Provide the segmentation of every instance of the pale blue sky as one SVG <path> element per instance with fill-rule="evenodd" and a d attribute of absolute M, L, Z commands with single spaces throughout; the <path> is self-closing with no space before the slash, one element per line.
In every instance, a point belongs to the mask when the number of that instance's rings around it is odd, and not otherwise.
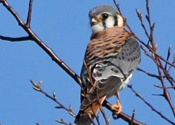
<path fill-rule="evenodd" d="M 53 91 L 57 92 L 58 99 L 66 106 L 72 105 L 74 111 L 77 113 L 80 105 L 79 94 L 80 89 L 73 79 L 68 75 L 58 66 L 51 59 L 39 46 L 32 41 L 28 41 L 16 43 L 12 43 L 0 40 L 0 101 L 0 123 L 3 125 L 33 125 L 37 122 L 43 125 L 57 125 L 56 120 L 62 118 L 69 122 L 73 123 L 74 119 L 66 111 L 55 109 L 56 103 L 47 98 L 43 95 L 33 90 L 29 80 L 33 80 L 37 82 L 43 79 L 43 89 L 52 95 Z M 90 0 L 86 1 L 78 0 L 57 0 L 45 1 L 39 0 L 34 2 L 31 27 L 36 34 L 50 47 L 54 50 L 56 54 L 78 74 L 79 74 L 82 64 L 85 50 L 90 38 L 91 32 L 89 25 L 88 13 L 91 8 L 98 5 L 109 4 L 114 5 L 112 0 L 100 0 L 96 1 Z M 174 24 L 175 20 L 175 16 L 174 12 L 175 4 L 175 0 L 163 1 L 155 0 L 151 2 L 151 10 L 152 22 L 156 22 L 155 35 L 155 40 L 158 44 L 158 49 L 160 54 L 166 57 L 167 48 L 172 44 L 172 52 L 175 53 L 175 28 Z M 162 94 L 161 90 L 152 86 L 156 84 L 160 84 L 160 82 L 143 74 L 143 73 L 136 71 L 130 84 L 148 101 L 159 111 L 172 120 L 174 117 L 166 101 L 161 97 L 152 96 L 152 94 Z M 123 105 L 123 111 L 126 113 L 131 115 L 134 108 L 136 112 L 135 118 L 149 125 L 168 125 L 168 122 L 162 119 L 133 94 L 130 89 L 126 88 L 121 93 L 121 102 Z M 126 0 L 117 0 L 125 17 L 127 18 L 130 25 L 140 38 L 145 41 L 147 40 L 141 27 L 134 9 L 138 8 L 144 15 L 146 12 L 144 0 L 136 0 L 132 1 Z M 18 24 L 12 15 L 0 4 L 0 35 L 15 37 L 25 36 L 27 34 L 18 25 Z M 23 20 L 26 20 L 28 5 L 28 1 L 14 0 L 8 0 L 12 7 L 16 10 Z M 142 53 L 142 60 L 140 67 L 152 73 L 157 73 L 156 66 Z M 111 120 L 111 125 L 117 124 L 124 125 L 128 124 L 121 119 L 117 120 L 113 120 L 111 114 L 107 109 L 106 111 Z M 172 93 L 171 91 L 172 97 L 175 105 L 175 95 L 173 90 Z M 114 103 L 116 98 L 113 98 L 109 100 Z M 101 124 L 105 124 L 103 120 Z"/>

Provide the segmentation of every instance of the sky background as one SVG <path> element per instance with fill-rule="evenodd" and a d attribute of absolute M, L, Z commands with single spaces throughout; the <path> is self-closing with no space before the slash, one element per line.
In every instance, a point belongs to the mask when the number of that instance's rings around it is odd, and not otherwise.
<path fill-rule="evenodd" d="M 37 82 L 41 80 L 44 82 L 42 86 L 45 91 L 52 95 L 53 91 L 57 93 L 58 100 L 66 106 L 72 105 L 74 112 L 78 112 L 80 103 L 79 96 L 80 89 L 73 79 L 58 66 L 37 44 L 32 41 L 27 41 L 15 43 L 0 40 L 0 123 L 3 125 L 35 125 L 35 123 L 39 123 L 42 125 L 57 125 L 56 120 L 63 118 L 68 122 L 73 123 L 74 119 L 66 111 L 55 109 L 56 103 L 44 96 L 44 95 L 33 90 L 29 80 L 33 80 Z M 78 74 L 80 73 L 85 50 L 91 34 L 88 15 L 89 10 L 95 6 L 107 4 L 114 5 L 112 0 L 52 0 L 48 1 L 39 0 L 35 1 L 34 0 L 31 26 L 34 32 L 69 66 Z M 167 48 L 172 44 L 172 53 L 175 53 L 175 24 L 174 26 L 175 16 L 174 12 L 175 4 L 175 0 L 162 0 L 161 2 L 158 0 L 153 0 L 150 5 L 151 9 L 152 22 L 156 22 L 155 35 L 155 40 L 158 44 L 159 55 L 160 54 L 166 58 Z M 174 117 L 167 102 L 161 97 L 151 95 L 154 94 L 162 94 L 161 90 L 154 87 L 155 84 L 160 85 L 160 82 L 138 71 L 136 71 L 130 83 L 138 93 L 139 93 L 159 111 L 170 119 L 174 119 Z M 168 125 L 168 123 L 154 112 L 132 93 L 130 89 L 126 88 L 121 93 L 120 97 L 124 112 L 130 115 L 135 108 L 136 113 L 135 118 L 149 125 Z M 140 26 L 135 10 L 137 8 L 144 14 L 146 14 L 145 4 L 145 0 L 133 0 L 132 2 L 128 0 L 116 0 L 120 5 L 123 14 L 127 19 L 130 25 L 137 35 L 143 40 L 147 42 L 144 32 Z M 0 35 L 15 37 L 25 36 L 27 35 L 23 29 L 19 27 L 18 23 L 10 13 L 0 3 Z M 28 0 L 7 0 L 25 22 L 26 19 L 28 6 Z M 157 73 L 156 67 L 151 60 L 147 58 L 142 51 L 142 61 L 139 67 L 153 73 Z M 111 125 L 117 124 L 124 125 L 128 124 L 121 119 L 117 120 L 113 120 L 111 114 L 108 110 L 105 110 L 111 121 Z M 175 95 L 174 91 L 171 91 L 172 99 L 175 105 Z M 109 101 L 115 104 L 115 98 L 113 97 Z M 174 78 L 175 74 L 175 71 L 172 71 Z M 102 125 L 106 123 L 102 120 Z"/>

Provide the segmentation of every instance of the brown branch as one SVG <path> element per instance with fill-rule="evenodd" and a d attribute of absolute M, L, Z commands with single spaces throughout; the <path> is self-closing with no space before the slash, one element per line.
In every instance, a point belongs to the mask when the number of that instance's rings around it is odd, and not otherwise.
<path fill-rule="evenodd" d="M 70 123 L 68 123 L 63 119 L 59 119 L 61 120 L 56 120 L 56 122 L 57 122 L 64 125 L 74 125 Z"/>
<path fill-rule="evenodd" d="M 30 37 L 30 40 L 32 40 L 38 44 L 52 59 L 54 61 L 68 74 L 81 86 L 82 86 L 82 82 L 79 76 L 71 69 L 56 55 L 53 50 L 48 47 L 32 30 L 31 28 L 26 25 L 25 24 L 16 12 L 8 3 L 6 0 L 0 0 L 0 1 L 9 11 L 14 17 L 22 28 L 27 32 Z M 49 95 L 40 88 L 39 87 L 39 92 L 43 93 L 44 94 L 49 98 L 61 105 L 61 108 L 63 108 L 68 111 L 71 110 L 65 107 L 60 103 L 56 101 L 53 97 Z M 27 24 L 31 23 L 30 22 L 30 17 L 31 19 L 30 15 L 31 11 L 30 10 L 32 6 L 32 1 L 30 1 L 29 6 L 28 18 L 28 22 Z M 121 118 L 125 119 L 129 119 L 129 116 L 125 115 L 124 114 Z M 39 86 L 35 86 L 34 82 L 33 84 L 36 88 Z M 124 117 L 127 116 L 126 118 Z M 59 108 L 58 106 L 57 108 Z"/>
<path fill-rule="evenodd" d="M 142 72 L 148 75 L 149 76 L 159 79 L 160 79 L 158 75 L 150 73 L 140 68 L 137 68 L 137 70 Z"/>
<path fill-rule="evenodd" d="M 135 35 L 132 30 L 126 21 L 126 24 L 131 33 L 133 33 L 134 35 L 141 43 L 142 44 L 150 51 L 152 52 L 153 56 L 150 56 L 146 50 L 142 47 L 142 51 L 143 49 L 144 51 L 147 55 L 148 56 L 155 62 L 158 68 L 159 69 L 163 71 L 165 75 L 165 76 L 169 82 L 170 82 L 172 86 L 174 86 L 173 81 L 174 83 L 173 79 L 174 80 L 165 69 L 164 69 L 160 60 L 161 60 L 170 65 L 170 67 L 174 67 L 174 63 L 167 62 L 169 61 L 165 59 L 159 55 L 157 50 L 157 46 L 154 42 L 154 37 L 153 39 L 154 33 L 153 35 L 154 31 L 155 24 L 152 25 L 151 23 L 149 5 L 149 1 L 147 0 L 146 3 L 147 1 L 146 5 L 147 11 L 148 16 L 146 17 L 150 27 L 149 26 L 150 30 L 150 36 L 148 33 L 145 25 L 142 18 L 142 14 L 138 11 L 136 11 L 142 27 L 145 32 L 145 33 L 148 38 L 148 43 L 151 42 L 151 46 L 150 46 L 147 44 L 146 44 Z M 175 113 L 175 109 L 172 107 L 174 107 L 172 103 L 172 100 L 171 100 L 169 92 L 167 91 L 168 90 L 164 91 L 164 96 L 168 102 L 173 112 L 174 115 Z M 164 87 L 165 85 L 165 84 L 163 85 L 164 81 L 160 80 L 163 76 L 159 74 L 159 78 L 161 78 L 159 79 L 161 82 Z M 121 8 L 117 9 L 120 10 L 120 9 Z"/>
<path fill-rule="evenodd" d="M 173 125 L 175 125 L 175 123 L 169 119 L 160 112 L 157 110 L 149 103 L 139 94 L 135 91 L 131 85 L 128 85 L 128 86 L 135 95 L 139 98 L 149 107 L 156 113 L 168 122 Z"/>
<path fill-rule="evenodd" d="M 163 87 L 163 88 L 167 88 L 166 87 L 164 80 L 164 77 L 162 76 L 162 72 L 164 73 L 167 79 L 172 85 L 173 87 L 173 84 L 168 73 L 167 72 L 164 68 L 161 61 L 159 57 L 155 55 L 155 58 L 154 59 L 157 65 L 157 69 L 159 74 L 160 79 L 159 79 Z M 171 97 L 167 89 L 163 89 L 163 96 L 167 101 L 170 106 L 171 109 L 175 117 L 175 110 L 172 102 Z M 151 42 L 150 40 L 152 46 L 151 48 L 154 52 L 158 53 L 156 52 L 158 51 L 156 45 L 154 41 L 154 39 L 151 39 L 153 35 L 153 32 L 154 28 L 151 28 L 154 26 L 150 27 L 150 29 L 152 34 L 150 34 L 150 38 Z M 151 21 L 151 19 L 148 20 Z M 148 0 L 147 1 L 148 3 Z"/>
<path fill-rule="evenodd" d="M 126 114 L 123 112 L 119 114 L 116 114 L 116 111 L 113 110 L 112 105 L 113 104 L 111 104 L 107 101 L 106 100 L 103 102 L 103 106 L 104 106 L 113 113 L 113 118 L 116 119 L 120 118 L 124 120 L 125 121 L 130 124 L 131 120 L 133 122 L 133 123 L 133 125 L 145 125 L 145 124 L 141 122 L 134 119 L 133 120 L 133 121 L 132 120 L 132 116 L 130 116 Z"/>
<path fill-rule="evenodd" d="M 168 87 L 164 87 L 164 88 L 163 87 L 158 85 L 153 85 L 156 87 L 162 89 L 171 89 L 175 89 L 175 86 Z"/>
<path fill-rule="evenodd" d="M 12 42 L 18 42 L 30 40 L 32 39 L 28 36 L 20 37 L 9 37 L 0 35 L 0 39 L 3 40 L 9 41 Z"/>
<path fill-rule="evenodd" d="M 174 57 L 172 63 L 174 66 L 175 64 L 175 55 L 174 53 Z M 172 66 L 170 65 L 167 71 L 169 72 L 172 68 Z"/>
<path fill-rule="evenodd" d="M 133 110 L 131 122 L 129 125 L 134 125 L 134 121 L 133 123 L 135 115 L 135 110 Z"/>
<path fill-rule="evenodd" d="M 157 56 L 163 61 L 174 68 L 175 68 L 175 64 L 168 61 L 162 57 L 157 53 L 155 52 L 142 41 L 138 36 L 134 35 L 137 40 L 143 45 L 151 52 L 156 56 Z M 135 34 L 131 29 L 130 30 L 130 32 L 133 34 Z M 130 27 L 127 23 L 127 27 L 128 27 L 131 28 Z"/>
<path fill-rule="evenodd" d="M 146 5 L 147 13 L 148 17 L 147 15 L 147 20 L 149 24 L 149 26 L 150 34 L 148 38 L 150 42 L 151 46 L 151 48 L 148 44 L 147 47 L 148 49 L 152 50 L 154 55 L 153 54 L 154 58 L 152 59 L 154 59 L 157 66 L 157 68 L 159 76 L 160 79 L 159 79 L 161 83 L 163 88 L 167 88 L 166 87 L 163 75 L 162 76 L 162 72 L 164 73 L 167 79 L 172 85 L 173 87 L 173 81 L 172 83 L 171 78 L 170 76 L 166 70 L 163 66 L 160 58 L 162 56 L 158 56 L 158 54 L 157 45 L 155 43 L 153 35 L 154 37 L 154 31 L 155 23 L 152 24 L 151 22 L 150 11 L 149 4 L 149 0 L 146 0 Z M 171 97 L 167 89 L 163 89 L 163 96 L 167 101 L 175 117 L 175 110 L 172 102 Z M 143 20 L 139 18 L 139 15 L 138 17 L 142 25 L 143 24 L 144 26 L 143 21 Z M 145 31 L 144 27 L 143 28 Z M 157 54 L 154 54 L 155 53 Z"/>
<path fill-rule="evenodd" d="M 165 76 L 164 78 L 166 78 L 173 87 L 175 85 L 175 81 L 171 76 L 168 71 L 164 68 L 162 68 L 162 70 Z M 161 66 L 163 67 L 162 63 Z"/>
<path fill-rule="evenodd" d="M 167 56 L 166 60 L 168 61 L 170 57 L 171 53 L 171 46 L 169 46 L 167 54 Z M 165 63 L 164 69 L 167 70 L 167 63 Z"/>
<path fill-rule="evenodd" d="M 109 119 L 107 117 L 107 115 L 106 115 L 103 107 L 100 107 L 100 110 L 105 120 L 106 124 L 107 125 L 111 125 L 109 123 Z"/>
<path fill-rule="evenodd" d="M 137 9 L 136 8 L 136 12 L 139 19 L 141 23 L 141 25 L 147 37 L 149 38 L 149 34 L 147 30 L 145 25 L 144 25 L 142 13 Z"/>
<path fill-rule="evenodd" d="M 151 27 L 151 23 L 152 25 L 150 18 L 151 20 L 150 11 L 150 1 L 148 0 L 146 0 L 146 5 L 147 15 L 145 16 L 148 22 L 149 26 L 150 27 Z"/>
<path fill-rule="evenodd" d="M 129 25 L 128 21 L 127 23 L 127 18 L 126 20 L 123 15 L 118 4 L 116 4 L 117 6 L 117 8 L 123 19 L 125 19 L 125 20 L 125 24 L 126 26 L 129 30 L 139 42 L 143 45 L 151 52 L 157 56 L 163 61 L 172 67 L 175 68 L 175 63 L 171 63 L 162 57 L 157 53 L 151 49 L 148 45 L 150 38 L 149 39 L 147 44 L 145 44 L 145 42 L 140 39 L 134 32 Z M 143 24 L 144 25 L 144 23 L 142 22 L 143 20 L 139 18 L 139 19 L 142 25 Z M 140 14 L 138 17 L 142 17 Z M 147 30 L 145 29 L 143 30 L 147 32 Z M 155 23 L 153 26 L 153 30 L 154 28 Z M 143 28 L 145 28 L 147 27 L 143 26 Z M 146 32 L 147 36 L 149 36 L 148 33 L 147 34 Z"/>
<path fill-rule="evenodd" d="M 164 80 L 164 78 L 162 76 L 162 72 L 160 68 L 161 67 L 156 67 L 158 68 L 158 72 L 160 77 L 160 79 L 163 89 L 163 96 L 167 101 L 170 106 L 172 111 L 175 117 L 175 111 L 174 106 L 172 102 L 170 94 L 166 88 L 165 90 L 166 86 Z M 158 61 L 160 61 L 159 59 Z M 162 66 L 162 65 L 161 64 L 161 66 Z"/>
<path fill-rule="evenodd" d="M 21 19 L 17 12 L 12 8 L 6 0 L 0 0 L 0 4 L 1 2 L 5 7 L 14 17 L 17 21 L 19 25 L 24 25 L 24 23 Z"/>
<path fill-rule="evenodd" d="M 42 81 L 41 81 L 38 83 L 35 82 L 31 80 L 29 81 L 32 83 L 34 90 L 35 90 L 42 93 L 43 94 L 50 99 L 57 103 L 59 106 L 55 107 L 55 108 L 59 109 L 63 109 L 67 111 L 71 116 L 75 117 L 76 115 L 73 111 L 70 105 L 69 108 L 65 107 L 62 103 L 59 102 L 56 96 L 56 94 L 54 91 L 53 96 L 50 95 L 42 89 L 41 84 L 42 86 Z"/>
<path fill-rule="evenodd" d="M 17 13 L 9 4 L 6 0 L 1 0 L 0 2 L 4 5 L 15 18 L 19 24 L 28 34 L 29 35 L 31 40 L 32 40 L 40 46 L 52 59 L 54 61 L 68 74 L 77 82 L 75 83 L 81 84 L 81 81 L 78 75 L 68 66 L 54 53 L 54 51 L 45 44 L 32 30 L 29 26 L 28 28 Z"/>
<path fill-rule="evenodd" d="M 38 44 L 53 60 L 65 71 L 80 85 L 82 84 L 82 82 L 78 75 L 71 69 L 55 54 L 52 49 L 51 49 L 35 34 L 30 28 L 31 16 L 32 8 L 32 4 L 33 0 L 30 0 L 29 4 L 29 8 L 27 22 L 25 25 L 24 23 L 19 16 L 15 11 L 8 3 L 6 0 L 0 0 L 0 1 L 9 11 L 15 18 L 21 27 L 27 32 L 30 37 L 26 38 L 27 39 L 29 40 L 29 38 Z M 153 36 L 154 24 L 152 25 L 150 25 L 151 31 L 149 39 L 150 40 L 152 41 L 152 46 L 153 48 L 148 47 L 145 43 L 140 40 L 139 41 L 148 48 L 151 52 L 155 54 L 156 58 L 162 59 L 161 60 L 162 60 L 168 64 L 173 67 L 175 67 L 174 63 L 171 63 L 166 60 L 160 56 L 156 53 L 156 48 L 154 43 L 153 42 Z M 46 95 L 46 96 L 54 101 L 56 101 L 56 96 L 55 93 L 53 97 L 49 95 L 45 92 L 39 87 L 35 86 L 40 92 Z M 128 116 L 125 114 L 121 113 L 121 114 L 117 116 L 127 121 L 128 119 L 128 123 L 132 121 L 132 118 L 133 117 Z M 14 41 L 12 40 L 18 39 L 15 41 L 20 41 L 21 38 L 12 38 L 8 37 L 9 41 Z M 170 101 L 171 101 L 170 96 L 167 94 L 164 96 Z M 137 121 L 135 120 L 133 120 L 133 122 L 137 125 Z M 138 125 L 140 125 L 143 123 L 138 122 Z M 109 105 L 104 105 L 109 108 L 110 111 Z M 157 62 L 157 64 L 161 64 L 160 63 L 160 59 L 159 62 Z M 165 88 L 165 93 L 167 93 L 167 90 Z M 62 106 L 60 107 L 56 107 L 58 108 L 62 108 Z M 161 67 L 159 67 L 160 65 L 158 65 L 159 69 Z M 162 78 L 164 77 L 161 74 Z M 69 109 L 67 108 L 67 110 L 71 110 Z M 149 16 L 147 17 L 149 18 Z M 149 19 L 147 20 L 149 21 Z M 138 38 L 137 36 L 136 38 Z M 164 72 L 165 74 L 165 71 Z"/>
<path fill-rule="evenodd" d="M 33 0 L 30 0 L 29 5 L 28 14 L 26 24 L 27 27 L 30 27 L 31 19 L 32 12 Z"/>

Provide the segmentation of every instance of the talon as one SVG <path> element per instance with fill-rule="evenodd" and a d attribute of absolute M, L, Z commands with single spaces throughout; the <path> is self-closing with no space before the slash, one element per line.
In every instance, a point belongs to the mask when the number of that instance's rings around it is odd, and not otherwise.
<path fill-rule="evenodd" d="M 118 100 L 117 104 L 111 106 L 111 107 L 115 112 L 116 114 L 120 114 L 122 111 L 122 106 Z"/>

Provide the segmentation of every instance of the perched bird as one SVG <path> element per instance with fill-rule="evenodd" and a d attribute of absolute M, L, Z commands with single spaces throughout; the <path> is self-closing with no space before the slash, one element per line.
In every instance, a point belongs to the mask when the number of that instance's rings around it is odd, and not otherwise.
<path fill-rule="evenodd" d="M 90 22 L 92 30 L 92 34 L 90 42 L 87 47 L 85 54 L 84 61 L 82 68 L 81 74 L 81 78 L 83 82 L 81 93 L 81 103 L 80 110 L 75 120 L 75 125 L 90 125 L 92 122 L 100 107 L 106 98 L 116 95 L 117 99 L 117 103 L 111 107 L 116 111 L 117 115 L 122 111 L 122 107 L 120 103 L 119 96 L 119 92 L 127 85 L 131 78 L 134 70 L 138 67 L 141 59 L 141 55 L 140 48 L 138 42 L 131 33 L 124 28 L 124 21 L 120 14 L 110 5 L 105 5 L 103 6 L 98 6 L 94 8 L 89 12 Z"/>

